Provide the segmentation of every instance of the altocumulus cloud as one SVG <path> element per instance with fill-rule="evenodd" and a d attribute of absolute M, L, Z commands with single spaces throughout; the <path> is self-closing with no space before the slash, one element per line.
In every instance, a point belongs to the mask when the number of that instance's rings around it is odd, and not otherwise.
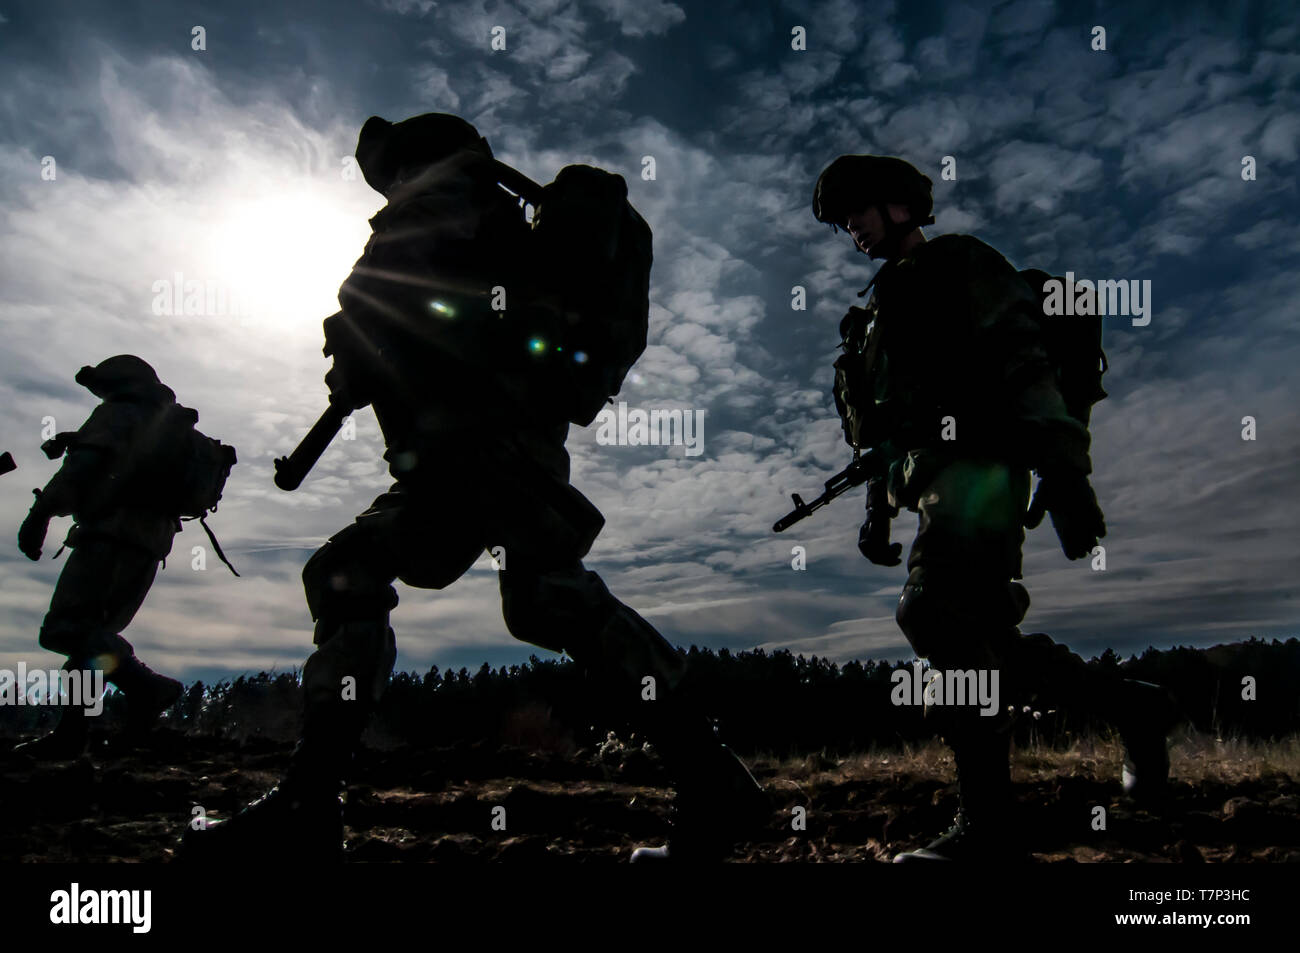
<path fill-rule="evenodd" d="M 575 481 L 609 520 L 588 563 L 677 643 L 789 649 L 837 658 L 909 655 L 892 617 L 903 572 L 866 565 L 854 548 L 861 503 L 847 499 L 779 538 L 769 532 L 792 490 L 807 493 L 848 460 L 828 393 L 838 319 L 875 267 L 808 214 L 812 181 L 828 160 L 845 151 L 904 155 L 935 179 L 936 232 L 968 231 L 990 242 L 1020 267 L 1153 280 L 1155 313 L 1146 329 L 1108 321 L 1111 396 L 1094 414 L 1095 483 L 1108 516 L 1107 571 L 1065 561 L 1049 528 L 1029 535 L 1025 577 L 1035 601 L 1028 622 L 1089 652 L 1295 633 L 1298 511 L 1293 477 L 1300 439 L 1287 373 L 1300 357 L 1295 316 L 1297 35 L 1283 4 L 1263 6 L 1249 24 L 1203 5 L 1169 19 L 1108 7 L 1082 21 L 1053 3 L 954 4 L 930 20 L 900 4 L 589 2 L 435 4 L 418 0 L 357 4 L 192 6 L 159 13 L 143 2 L 91 12 L 62 4 L 17 5 L 0 22 L 0 196 L 6 224 L 0 236 L 0 436 L 22 469 L 0 482 L 0 504 L 15 530 L 34 487 L 54 470 L 36 451 L 43 417 L 75 427 L 93 404 L 70 379 L 78 366 L 125 350 L 148 357 L 210 432 L 239 447 L 240 460 L 215 523 L 245 578 L 190 570 L 187 530 L 128 636 L 153 663 L 190 678 L 301 664 L 311 646 L 298 574 L 309 553 L 387 485 L 374 417 L 358 413 L 356 440 L 336 442 L 301 491 L 285 495 L 271 486 L 271 459 L 289 449 L 325 404 L 319 328 L 383 198 L 340 173 L 364 118 L 454 110 L 479 126 L 501 158 L 543 182 L 570 161 L 621 171 L 657 238 L 649 347 L 621 397 L 636 406 L 705 410 L 705 454 L 688 459 L 679 448 L 597 446 L 593 428 L 570 431 Z M 533 651 L 506 635 L 487 559 L 442 594 L 404 590 L 395 618 L 403 668 L 516 662 Z M 34 636 L 61 563 L 29 563 L 10 546 L 0 552 L 0 662 L 43 660 Z M 248 319 L 154 315 L 154 283 L 177 274 L 250 292 L 258 307 Z M 1107 26 L 1111 50 L 1089 49 L 1093 22 Z M 192 25 L 205 25 L 208 50 L 190 49 Z M 791 311 L 792 286 L 807 288 L 808 310 Z M 1258 440 L 1240 439 L 1243 416 L 1258 419 Z M 1258 160 L 1258 179 L 1241 181 L 1242 156 Z M 791 546 L 806 548 L 807 571 L 791 569 Z M 807 51 L 790 49 L 793 26 L 806 27 Z M 57 159 L 57 181 L 40 179 L 44 155 Z M 916 516 L 904 514 L 894 538 L 907 540 Z M 506 50 L 490 48 L 494 26 L 505 27 Z M 956 159 L 957 179 L 940 177 L 944 156 Z"/>

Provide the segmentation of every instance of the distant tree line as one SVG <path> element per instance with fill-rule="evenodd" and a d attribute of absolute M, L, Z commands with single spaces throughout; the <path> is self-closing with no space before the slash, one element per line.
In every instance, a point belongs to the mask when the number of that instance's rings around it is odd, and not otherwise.
<path fill-rule="evenodd" d="M 842 753 L 922 741 L 936 734 L 920 708 L 892 704 L 893 672 L 911 668 L 911 662 L 855 661 L 839 664 L 782 651 L 717 652 L 691 647 L 684 696 L 719 723 L 724 740 L 743 753 L 767 752 L 784 755 L 823 750 Z M 571 660 L 534 658 L 508 667 L 401 673 L 394 676 L 367 739 L 374 745 L 442 746 L 468 742 L 504 743 L 566 751 L 600 742 L 611 729 L 624 739 L 635 732 L 635 714 L 625 704 L 654 704 L 636 699 L 604 697 Z M 1197 730 L 1262 741 L 1300 732 L 1300 639 L 1283 642 L 1257 639 L 1205 649 L 1149 649 L 1124 663 L 1111 649 L 1088 664 L 1170 688 Z M 291 672 L 240 677 L 211 685 L 195 682 L 168 715 L 174 730 L 246 741 L 257 737 L 283 742 L 296 738 L 300 705 L 299 676 Z M 1078 736 L 1104 729 L 1085 713 L 1056 710 L 1050 699 L 1033 699 L 1028 711 L 1017 710 L 1017 740 L 1064 747 Z M 45 730 L 53 723 L 53 710 L 40 706 L 0 707 L 0 732 L 9 737 Z M 120 695 L 106 699 L 105 718 L 121 717 Z"/>

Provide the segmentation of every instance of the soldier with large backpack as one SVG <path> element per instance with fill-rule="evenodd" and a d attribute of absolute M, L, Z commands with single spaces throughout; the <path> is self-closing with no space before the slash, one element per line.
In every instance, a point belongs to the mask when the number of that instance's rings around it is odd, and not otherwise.
<path fill-rule="evenodd" d="M 995 250 L 972 236 L 951 234 L 927 240 L 920 227 L 932 223 L 931 180 L 900 158 L 849 154 L 835 159 L 816 182 L 812 211 L 818 220 L 848 232 L 858 250 L 884 262 L 872 282 L 866 308 L 852 308 L 840 326 L 842 353 L 835 363 L 835 400 L 849 445 L 884 460 L 867 490 L 867 517 L 859 536 L 859 549 L 873 564 L 898 566 L 902 544 L 890 543 L 890 521 L 903 509 L 919 513 L 919 528 L 907 561 L 908 577 L 897 608 L 897 622 L 914 649 L 938 671 L 999 672 L 1003 699 L 1033 696 L 1063 708 L 1093 712 L 1113 723 L 1125 743 L 1124 789 L 1137 798 L 1160 794 L 1170 770 L 1165 741 L 1175 713 L 1163 688 L 1095 674 L 1078 657 L 1043 634 L 1022 635 L 1018 627 L 1030 603 L 1021 583 L 1023 532 L 1048 513 L 1068 559 L 1089 556 L 1106 529 L 1091 483 L 1089 408 L 1103 397 L 1100 318 L 1050 317 L 1041 305 L 1046 272 L 1018 272 Z M 1023 856 L 1011 810 L 1008 718 L 985 716 L 974 703 L 934 711 L 955 754 L 962 806 L 952 829 L 925 848 L 894 859 L 1011 859 Z M 1030 470 L 1040 477 L 1030 506 Z"/>
<path fill-rule="evenodd" d="M 738 826 L 762 809 L 760 790 L 738 759 L 719 742 L 710 723 L 677 700 L 685 658 L 634 611 L 617 600 L 582 562 L 605 520 L 569 482 L 568 426 L 590 424 L 646 345 L 651 232 L 629 203 L 623 177 L 585 166 L 567 166 L 544 190 L 494 158 L 486 140 L 464 119 L 427 113 L 395 124 L 373 116 L 362 127 L 355 156 L 367 182 L 389 201 L 371 220 L 373 235 L 339 294 L 341 310 L 324 322 L 331 407 L 292 456 L 277 462 L 277 484 L 295 488 L 348 413 L 370 405 L 383 432 L 393 485 L 311 557 L 302 573 L 317 649 L 305 664 L 303 732 L 282 783 L 234 818 L 187 833 L 187 858 L 243 857 L 261 851 L 338 860 L 343 838 L 340 793 L 364 729 L 392 671 L 397 647 L 388 617 L 399 600 L 393 582 L 435 590 L 451 585 L 488 549 L 497 562 L 505 623 L 515 638 L 569 655 L 609 693 L 640 715 L 677 781 L 677 824 L 668 848 L 643 849 L 635 859 L 707 859 L 722 856 Z M 654 679 L 656 701 L 641 701 L 647 679 Z"/>
<path fill-rule="evenodd" d="M 182 517 L 200 518 L 215 508 L 235 458 L 234 450 L 196 431 L 197 413 L 176 403 L 174 392 L 160 382 L 152 366 L 134 355 L 119 355 L 81 369 L 74 379 L 103 401 L 77 431 L 58 434 L 41 447 L 52 460 L 63 456 L 63 464 L 37 497 L 17 536 L 20 550 L 32 560 L 38 560 L 53 516 L 72 516 L 75 520 L 64 545 L 70 550 L 38 637 L 42 648 L 67 656 L 66 671 L 99 671 L 126 696 L 128 736 L 140 737 L 181 694 L 181 683 L 156 673 L 138 659 L 121 634 L 144 602 L 161 561 L 169 554 Z M 14 749 L 37 758 L 73 758 L 85 751 L 89 733 L 85 706 L 65 705 L 54 732 Z"/>

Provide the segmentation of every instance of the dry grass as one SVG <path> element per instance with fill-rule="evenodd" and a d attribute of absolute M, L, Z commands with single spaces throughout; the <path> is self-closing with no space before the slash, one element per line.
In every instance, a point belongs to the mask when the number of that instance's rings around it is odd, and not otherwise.
<path fill-rule="evenodd" d="M 782 778 L 801 783 L 837 780 L 885 780 L 903 775 L 920 780 L 955 781 L 956 775 L 951 751 L 938 737 L 917 745 L 904 745 L 902 749 L 881 748 L 845 757 L 833 757 L 822 751 L 799 757 L 782 759 L 763 754 L 747 760 L 755 774 L 770 778 Z M 1300 779 L 1300 735 L 1274 741 L 1254 741 L 1237 738 L 1221 738 L 1189 730 L 1176 732 L 1170 741 L 1171 778 L 1192 783 L 1213 782 L 1230 784 L 1279 776 Z M 1120 771 L 1124 749 L 1117 734 L 1079 738 L 1072 746 L 1059 750 L 1043 746 L 1014 749 L 1012 759 L 1013 777 L 1017 782 L 1072 775 L 1094 778 L 1116 777 Z"/>

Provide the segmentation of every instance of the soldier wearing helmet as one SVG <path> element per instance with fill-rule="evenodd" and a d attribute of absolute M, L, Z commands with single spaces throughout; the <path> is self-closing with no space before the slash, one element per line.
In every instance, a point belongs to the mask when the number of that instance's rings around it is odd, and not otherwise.
<path fill-rule="evenodd" d="M 427 114 L 393 124 L 374 116 L 361 129 L 356 154 L 367 183 L 389 199 L 372 221 L 373 236 L 338 295 L 343 310 L 326 322 L 331 402 L 353 410 L 372 405 L 385 439 L 393 487 L 312 555 L 302 574 L 318 647 L 302 671 L 305 703 L 302 735 L 282 784 L 240 814 L 187 836 L 185 856 L 195 859 L 281 850 L 334 861 L 341 857 L 343 829 L 339 795 L 371 713 L 386 687 L 397 653 L 389 617 L 399 598 L 393 582 L 439 590 L 453 583 L 489 548 L 502 548 L 499 581 L 506 628 L 520 640 L 568 654 L 614 698 L 637 700 L 647 677 L 654 682 L 657 701 L 636 706 L 677 783 L 678 826 L 667 848 L 640 849 L 634 860 L 712 860 L 727 851 L 729 830 L 763 799 L 757 784 L 734 755 L 719 742 L 710 723 L 678 700 L 686 659 L 636 612 L 616 599 L 582 562 L 605 520 L 569 482 L 568 415 L 554 403 L 574 374 L 598 370 L 619 344 L 609 317 L 596 335 L 606 345 L 550 351 L 567 365 L 540 361 L 550 334 L 524 335 L 521 348 L 511 329 L 541 319 L 529 291 L 529 229 L 520 200 L 500 187 L 508 173 L 473 126 L 453 115 Z M 650 231 L 626 204 L 623 179 L 589 168 L 587 178 L 622 190 L 613 207 L 630 236 Z M 487 309 L 492 286 L 509 287 L 510 303 L 504 314 Z M 574 308 L 561 326 L 579 335 L 583 317 Z M 553 187 L 585 174 L 572 165 L 560 173 Z M 544 195 L 538 216 L 553 221 Z"/>
<path fill-rule="evenodd" d="M 1067 558 L 1086 557 L 1106 530 L 1091 484 L 1090 438 L 1086 424 L 1069 413 L 1044 350 L 1035 310 L 1041 307 L 1032 289 L 998 251 L 970 235 L 947 234 L 927 240 L 920 228 L 933 222 L 930 179 L 904 160 L 888 156 L 844 155 L 825 168 L 814 189 L 813 212 L 818 220 L 848 231 L 858 251 L 884 261 L 871 282 L 866 307 L 851 309 L 841 323 L 834 395 L 847 441 L 855 450 L 873 449 L 888 461 L 887 476 L 868 483 L 866 519 L 859 534 L 859 550 L 875 565 L 899 566 L 902 546 L 890 541 L 890 524 L 903 508 L 920 515 L 895 618 L 913 648 L 937 670 L 998 671 L 1004 697 L 1038 697 L 1099 714 L 1119 727 L 1127 748 L 1125 786 L 1135 797 L 1159 794 L 1168 775 L 1165 733 L 1172 720 L 1170 700 L 1157 686 L 1095 675 L 1078 657 L 1043 634 L 1023 636 L 1018 627 L 1031 601 L 1019 579 L 1032 469 L 1041 478 L 1036 500 L 1047 507 Z M 923 849 L 899 855 L 896 861 L 1022 857 L 1010 815 L 1009 718 L 984 716 L 974 704 L 932 710 L 956 758 L 962 805 L 953 828 Z"/>
<path fill-rule="evenodd" d="M 18 534 L 19 549 L 32 560 L 39 560 L 51 518 L 71 515 L 75 522 L 64 543 L 71 551 L 58 581 L 38 639 L 43 648 L 67 656 L 67 671 L 98 670 L 126 696 L 129 737 L 139 737 L 181 694 L 180 682 L 155 673 L 135 656 L 132 646 L 121 635 L 143 603 L 161 562 L 169 553 L 180 524 L 176 514 L 161 510 L 149 489 L 138 486 L 130 478 L 141 438 L 153 432 L 159 419 L 176 400 L 173 391 L 160 382 L 152 366 L 134 355 L 118 355 L 93 366 L 83 366 L 74 379 L 102 401 L 78 431 L 56 435 L 44 448 L 52 458 L 65 453 L 63 465 L 38 495 Z M 54 731 L 15 750 L 39 758 L 73 758 L 84 752 L 88 738 L 86 708 L 69 704 Z"/>

